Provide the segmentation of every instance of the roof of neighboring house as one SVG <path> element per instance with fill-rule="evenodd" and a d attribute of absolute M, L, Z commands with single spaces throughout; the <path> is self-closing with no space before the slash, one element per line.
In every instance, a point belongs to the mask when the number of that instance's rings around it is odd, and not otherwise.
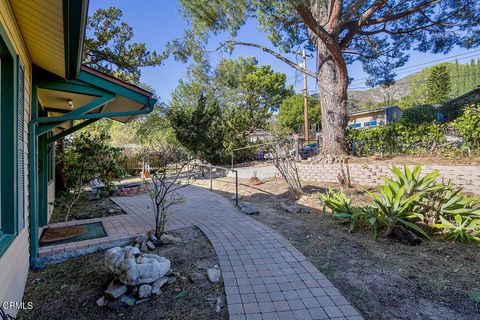
<path fill-rule="evenodd" d="M 355 115 L 359 115 L 372 113 L 376 113 L 386 111 L 387 109 L 394 108 L 399 108 L 396 106 L 388 106 L 388 107 L 372 109 L 368 110 L 365 110 L 353 112 L 348 113 L 349 116 Z"/>
<path fill-rule="evenodd" d="M 480 87 L 477 88 L 464 94 L 449 101 L 446 103 L 455 103 L 460 102 L 467 99 L 471 96 L 477 94 L 479 94 L 480 96 Z"/>

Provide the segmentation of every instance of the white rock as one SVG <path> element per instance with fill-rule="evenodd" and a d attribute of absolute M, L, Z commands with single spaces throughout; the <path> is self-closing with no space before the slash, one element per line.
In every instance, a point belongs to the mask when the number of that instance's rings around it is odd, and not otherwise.
<path fill-rule="evenodd" d="M 140 247 L 140 249 L 143 253 L 144 252 L 148 251 L 148 247 L 146 242 L 143 242 Z"/>
<path fill-rule="evenodd" d="M 153 250 L 155 249 L 155 245 L 150 241 L 147 241 L 146 244 L 149 250 Z"/>
<path fill-rule="evenodd" d="M 217 269 L 207 269 L 207 272 L 209 280 L 213 283 L 216 283 L 220 281 L 221 275 L 221 271 Z"/>
<path fill-rule="evenodd" d="M 112 271 L 121 283 L 131 286 L 135 286 L 147 283 L 151 283 L 167 274 L 170 269 L 170 262 L 168 259 L 152 254 L 144 254 L 142 259 L 132 257 L 130 259 L 125 257 L 137 252 L 139 250 L 131 247 L 126 247 L 124 248 L 113 248 L 107 251 L 105 255 L 105 261 L 108 269 Z M 126 252 L 130 252 L 127 256 Z M 139 255 L 139 253 L 134 255 Z"/>
<path fill-rule="evenodd" d="M 139 298 L 143 299 L 148 298 L 152 295 L 152 286 L 147 284 L 144 284 L 139 287 L 138 294 Z"/>
<path fill-rule="evenodd" d="M 111 284 L 107 289 L 104 293 L 105 297 L 110 300 L 113 300 L 119 297 L 124 294 L 127 290 L 127 286 L 123 284 Z"/>
<path fill-rule="evenodd" d="M 175 237 L 171 235 L 167 234 L 163 234 L 160 238 L 160 241 L 165 244 L 170 244 L 178 241 L 179 240 Z"/>
<path fill-rule="evenodd" d="M 104 296 L 103 296 L 99 298 L 96 302 L 98 306 L 102 307 L 107 305 L 108 303 L 108 302 L 105 298 Z"/>
<path fill-rule="evenodd" d="M 152 283 L 152 294 L 157 295 L 160 293 L 160 290 L 162 286 L 166 284 L 169 280 L 167 277 L 163 277 L 159 279 Z"/>

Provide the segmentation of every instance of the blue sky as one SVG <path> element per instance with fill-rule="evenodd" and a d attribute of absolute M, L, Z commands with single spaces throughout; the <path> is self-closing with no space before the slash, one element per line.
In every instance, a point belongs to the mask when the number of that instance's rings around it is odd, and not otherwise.
<path fill-rule="evenodd" d="M 90 14 L 99 8 L 106 8 L 113 6 L 120 8 L 123 12 L 123 19 L 134 28 L 134 41 L 146 43 L 148 50 L 162 52 L 168 41 L 182 36 L 186 23 L 178 14 L 180 4 L 175 0 L 90 0 Z M 176 87 L 178 80 L 186 76 L 187 65 L 170 58 L 161 66 L 142 69 L 142 81 L 151 85 L 162 100 L 168 101 L 172 90 Z M 286 64 L 255 48 L 237 46 L 232 55 L 219 52 L 211 54 L 210 58 L 213 66 L 221 58 L 235 58 L 239 56 L 255 56 L 261 64 L 270 64 L 275 71 L 283 72 L 287 75 L 288 83 L 293 85 L 298 92 L 302 87 L 302 78 L 300 74 Z M 469 62 L 472 57 L 476 58 L 480 57 L 480 53 L 457 48 L 446 55 L 412 52 L 409 62 L 398 71 L 398 77 L 402 77 L 436 62 L 429 62 L 438 60 L 447 61 L 455 59 L 450 56 L 459 55 L 458 59 L 460 63 Z M 236 39 L 250 42 L 254 42 L 271 47 L 264 33 L 258 30 L 256 22 L 252 20 L 243 27 Z M 357 80 L 366 77 L 360 64 L 349 65 L 349 75 L 354 79 L 350 89 L 364 89 L 365 85 L 363 80 Z M 221 41 L 226 39 L 226 35 L 221 35 L 211 38 L 209 46 L 214 49 Z M 316 90 L 313 79 L 308 79 L 309 91 Z M 311 60 L 306 63 L 312 70 L 315 66 L 315 61 Z M 291 59 L 295 59 L 292 55 Z"/>

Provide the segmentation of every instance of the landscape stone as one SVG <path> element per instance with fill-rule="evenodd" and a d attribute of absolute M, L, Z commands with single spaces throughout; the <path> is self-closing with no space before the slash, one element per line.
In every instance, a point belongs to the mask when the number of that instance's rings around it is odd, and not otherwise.
<path fill-rule="evenodd" d="M 221 271 L 217 269 L 215 269 L 209 268 L 211 269 L 207 269 L 207 272 L 209 280 L 213 283 L 216 283 L 220 281 L 221 275 Z"/>
<path fill-rule="evenodd" d="M 170 244 L 179 241 L 177 238 L 171 235 L 167 234 L 164 234 L 160 237 L 160 241 L 165 244 Z"/>
<path fill-rule="evenodd" d="M 152 295 L 152 286 L 147 284 L 144 284 L 139 287 L 138 294 L 139 298 L 143 299 L 148 298 Z"/>
<path fill-rule="evenodd" d="M 144 242 L 148 241 L 148 237 L 144 235 L 137 237 L 136 242 L 140 244 L 144 243 Z"/>
<path fill-rule="evenodd" d="M 160 293 L 160 290 L 162 286 L 169 282 L 169 278 L 167 277 L 163 277 L 159 279 L 152 283 L 152 294 L 157 295 Z"/>
<path fill-rule="evenodd" d="M 122 248 L 116 247 L 108 250 L 105 255 L 105 260 L 107 268 L 113 272 L 120 282 L 126 285 L 133 286 L 150 283 L 166 275 L 170 269 L 170 261 L 167 259 L 154 254 L 143 254 L 141 259 L 136 258 L 143 263 L 138 263 L 135 258 L 126 258 L 126 252 L 136 252 L 133 247 L 128 247 Z"/>
<path fill-rule="evenodd" d="M 240 203 L 239 205 L 241 212 L 246 213 L 244 214 L 252 215 L 259 214 L 259 210 L 254 207 L 254 206 L 244 203 Z"/>
<path fill-rule="evenodd" d="M 136 304 L 136 300 L 133 296 L 129 295 L 123 295 L 118 299 L 121 303 L 122 302 L 129 306 L 132 306 Z"/>
<path fill-rule="evenodd" d="M 155 249 L 155 245 L 150 241 L 147 241 L 146 244 L 149 250 L 153 250 Z"/>
<path fill-rule="evenodd" d="M 105 306 L 109 303 L 108 302 L 105 298 L 104 296 L 103 296 L 99 298 L 96 302 L 97 305 L 101 307 Z"/>
<path fill-rule="evenodd" d="M 140 250 L 143 252 L 148 251 L 148 247 L 146 242 L 142 242 L 144 243 L 141 243 Z"/>
<path fill-rule="evenodd" d="M 128 289 L 126 285 L 122 284 L 110 284 L 108 288 L 106 289 L 104 293 L 106 298 L 110 300 L 113 300 L 119 297 L 124 294 L 127 290 Z"/>
<path fill-rule="evenodd" d="M 198 272 L 193 272 L 193 273 L 189 275 L 190 280 L 195 283 L 205 281 L 205 277 L 202 273 Z"/>

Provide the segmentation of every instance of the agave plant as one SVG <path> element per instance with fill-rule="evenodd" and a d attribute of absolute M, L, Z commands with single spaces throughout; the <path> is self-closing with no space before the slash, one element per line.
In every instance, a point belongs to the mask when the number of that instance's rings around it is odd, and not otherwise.
<path fill-rule="evenodd" d="M 405 195 L 408 197 L 412 195 L 416 192 L 427 192 L 437 190 L 442 188 L 444 186 L 441 184 L 435 184 L 435 181 L 440 177 L 440 173 L 438 171 L 434 171 L 420 178 L 421 171 L 421 167 L 418 165 L 414 167 L 413 171 L 405 165 L 403 171 L 394 165 L 393 165 L 391 170 L 393 175 L 393 179 L 389 178 L 383 177 L 383 179 L 393 190 L 398 191 L 400 187 L 404 187 L 405 191 Z"/>
<path fill-rule="evenodd" d="M 405 184 L 397 189 L 392 187 L 389 183 L 378 187 L 379 195 L 371 192 L 368 192 L 379 212 L 378 220 L 387 227 L 384 236 L 389 236 L 392 232 L 394 228 L 400 224 L 406 228 L 416 232 L 428 238 L 429 235 L 411 220 L 422 218 L 421 214 L 413 211 L 413 205 L 422 195 L 422 193 L 415 193 L 412 195 L 407 196 Z"/>
<path fill-rule="evenodd" d="M 468 243 L 472 241 L 480 243 L 480 219 L 472 219 L 458 214 L 454 216 L 453 221 L 450 221 L 445 218 L 440 216 L 441 223 L 433 225 L 434 228 L 442 229 L 445 234 L 445 239 L 450 239 Z"/>
<path fill-rule="evenodd" d="M 324 202 L 325 206 L 331 209 L 334 216 L 339 219 L 349 221 L 350 223 L 349 232 L 353 231 L 359 223 L 364 223 L 370 225 L 372 228 L 372 236 L 375 240 L 377 237 L 377 223 L 378 211 L 375 207 L 367 206 L 356 208 L 352 206 L 351 201 L 345 193 L 341 190 L 337 192 L 329 189 L 327 193 L 319 197 Z"/>

